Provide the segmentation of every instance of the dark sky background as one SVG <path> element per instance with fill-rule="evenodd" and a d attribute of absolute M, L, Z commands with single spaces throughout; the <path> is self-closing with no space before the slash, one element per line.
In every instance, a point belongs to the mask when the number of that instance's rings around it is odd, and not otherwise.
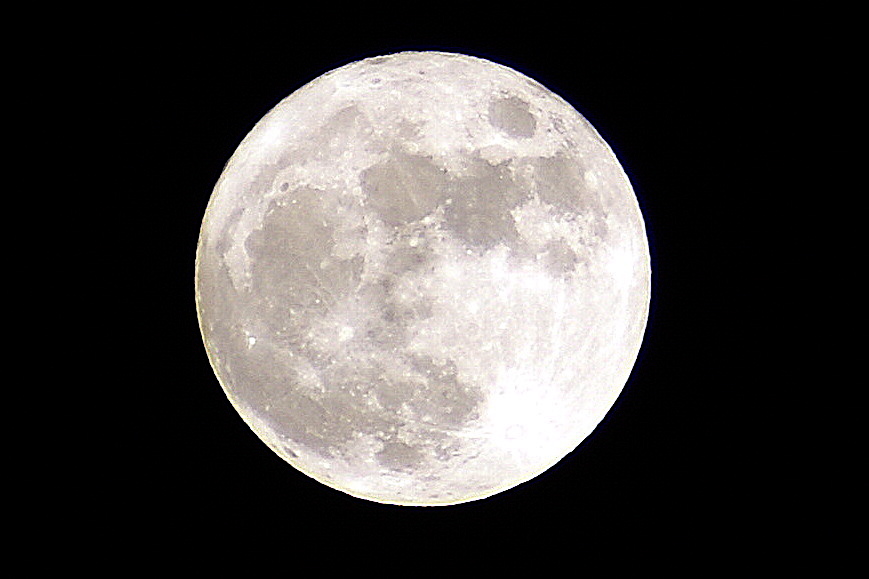
<path fill-rule="evenodd" d="M 284 536 L 303 550 L 308 542 L 388 537 L 394 544 L 429 544 L 433 550 L 534 549 L 580 553 L 589 540 L 636 546 L 702 545 L 733 520 L 739 492 L 750 484 L 739 439 L 722 435 L 740 427 L 739 419 L 722 411 L 744 392 L 732 364 L 743 354 L 728 321 L 728 304 L 744 299 L 735 260 L 745 242 L 731 237 L 727 211 L 740 167 L 741 110 L 752 100 L 754 81 L 746 72 L 745 31 L 670 24 L 667 16 L 631 22 L 575 17 L 565 23 L 557 14 L 461 27 L 448 17 L 440 23 L 408 11 L 407 18 L 374 24 L 349 13 L 341 23 L 311 18 L 281 21 L 266 15 L 234 21 L 217 30 L 156 18 L 147 32 L 112 34 L 98 52 L 118 56 L 102 73 L 106 102 L 130 103 L 142 113 L 126 121 L 121 155 L 138 176 L 139 197 L 126 201 L 118 226 L 104 232 L 107 245 L 127 244 L 137 259 L 121 263 L 109 291 L 137 297 L 123 310 L 136 321 L 119 339 L 114 363 L 125 368 L 126 382 L 117 385 L 116 403 L 127 410 L 107 413 L 105 431 L 124 434 L 104 438 L 97 449 L 104 458 L 101 497 L 107 527 L 122 531 L 156 524 L 172 539 L 207 534 Z M 382 505 L 356 499 L 311 480 L 282 461 L 257 439 L 227 401 L 210 367 L 200 338 L 194 305 L 194 258 L 199 226 L 212 189 L 229 157 L 254 124 L 283 98 L 320 74 L 362 58 L 403 50 L 456 51 L 506 64 L 544 84 L 576 107 L 611 145 L 633 184 L 646 224 L 652 250 L 653 292 L 649 324 L 638 362 L 617 404 L 581 447 L 536 479 L 493 497 L 457 506 L 425 509 Z"/>

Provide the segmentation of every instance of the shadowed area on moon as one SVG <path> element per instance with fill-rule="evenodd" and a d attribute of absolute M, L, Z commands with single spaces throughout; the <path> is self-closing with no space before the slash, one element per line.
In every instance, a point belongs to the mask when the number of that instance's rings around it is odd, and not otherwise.
<path fill-rule="evenodd" d="M 545 290 L 504 290 L 497 277 L 502 270 L 527 272 L 528 279 L 569 289 L 591 281 L 596 251 L 607 243 L 612 196 L 587 180 L 584 161 L 565 147 L 550 156 L 523 156 L 521 147 L 493 162 L 478 151 L 462 153 L 460 170 L 446 165 L 436 155 L 409 146 L 429 129 L 425 121 L 400 118 L 384 129 L 356 104 L 332 112 L 307 138 L 294 141 L 272 162 L 264 163 L 239 191 L 240 199 L 265 200 L 255 221 L 245 222 L 245 211 L 232 212 L 218 231 L 204 224 L 197 270 L 197 294 L 203 332 L 215 369 L 233 401 L 271 430 L 270 445 L 324 479 L 342 482 L 341 468 L 366 476 L 384 472 L 436 480 L 442 475 L 438 462 L 453 471 L 476 459 L 484 446 L 469 443 L 488 403 L 496 370 L 474 361 L 476 343 L 466 326 L 486 337 L 490 347 L 505 354 L 562 348 L 533 317 L 551 315 L 530 310 Z M 482 110 L 490 131 L 508 145 L 533 139 L 543 124 L 528 101 L 503 90 L 494 93 Z M 344 162 L 347 143 L 355 143 L 371 160 L 353 171 L 350 185 L 286 177 L 295 167 Z M 475 478 L 474 486 L 456 494 L 485 493 L 518 475 L 509 470 Z M 452 492 L 435 486 L 424 499 L 448 498 Z M 469 335 L 464 351 L 452 344 L 463 332 Z M 561 361 L 571 353 L 555 351 Z"/>

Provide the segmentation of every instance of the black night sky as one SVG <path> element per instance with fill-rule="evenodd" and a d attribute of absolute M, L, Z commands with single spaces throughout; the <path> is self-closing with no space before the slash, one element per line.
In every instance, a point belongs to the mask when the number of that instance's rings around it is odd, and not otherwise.
<path fill-rule="evenodd" d="M 104 242 L 134 259 L 111 260 L 114 293 L 130 297 L 119 316 L 135 317 L 134 329 L 121 323 L 113 360 L 127 378 L 112 385 L 114 411 L 103 411 L 105 433 L 95 450 L 101 458 L 99 511 L 106 528 L 127 532 L 156 524 L 173 540 L 204 535 L 283 537 L 303 551 L 314 536 L 322 543 L 390 536 L 394 545 L 431 545 L 433 549 L 534 549 L 580 553 L 590 540 L 636 547 L 673 543 L 700 546 L 707 534 L 732 521 L 738 493 L 750 485 L 741 438 L 724 443 L 726 429 L 739 429 L 739 418 L 723 410 L 738 405 L 741 348 L 730 311 L 745 298 L 736 256 L 747 248 L 729 237 L 738 228 L 725 209 L 737 188 L 735 148 L 754 81 L 746 72 L 742 37 L 714 29 L 574 17 L 565 22 L 550 12 L 546 23 L 518 17 L 507 22 L 458 26 L 453 18 L 407 17 L 408 21 L 375 23 L 354 13 L 338 24 L 327 19 L 242 18 L 214 29 L 155 18 L 148 32 L 112 32 L 94 54 L 118 53 L 101 71 L 104 124 L 114 134 L 123 122 L 126 134 L 115 153 L 138 175 L 136 196 L 122 200 L 123 214 L 104 234 Z M 630 178 L 644 216 L 652 250 L 653 292 L 649 324 L 639 358 L 619 401 L 596 430 L 578 449 L 537 479 L 485 500 L 443 508 L 412 508 L 381 505 L 350 497 L 312 480 L 285 464 L 248 429 L 228 402 L 210 368 L 199 334 L 194 304 L 193 265 L 199 226 L 212 188 L 237 145 L 263 114 L 294 90 L 323 73 L 361 58 L 406 50 L 456 51 L 506 64 L 544 84 L 576 107 L 610 144 Z"/>

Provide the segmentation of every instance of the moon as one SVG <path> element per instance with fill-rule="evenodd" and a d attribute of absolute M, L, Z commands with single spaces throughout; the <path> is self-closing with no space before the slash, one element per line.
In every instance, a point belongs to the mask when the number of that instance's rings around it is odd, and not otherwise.
<path fill-rule="evenodd" d="M 448 505 L 485 498 L 532 479 L 568 455 L 594 430 L 620 395 L 637 357 L 648 318 L 651 268 L 644 222 L 630 183 L 609 145 L 570 104 L 537 82 L 508 67 L 479 58 L 443 52 L 405 52 L 357 61 L 322 75 L 284 99 L 260 120 L 235 151 L 214 188 L 202 223 L 195 265 L 196 307 L 205 348 L 217 378 L 232 405 L 261 440 L 293 467 L 330 487 L 366 500 L 399 505 Z"/>

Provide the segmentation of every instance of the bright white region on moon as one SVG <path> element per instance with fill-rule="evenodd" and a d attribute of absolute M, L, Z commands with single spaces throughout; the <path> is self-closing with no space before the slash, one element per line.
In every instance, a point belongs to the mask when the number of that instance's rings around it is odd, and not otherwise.
<path fill-rule="evenodd" d="M 253 128 L 229 161 L 212 194 L 202 226 L 196 261 L 196 298 L 200 326 L 211 364 L 231 403 L 257 435 L 287 462 L 318 481 L 354 496 L 385 503 L 412 505 L 456 504 L 489 496 L 536 477 L 577 447 L 604 417 L 622 390 L 638 354 L 647 319 L 650 294 L 650 261 L 643 220 L 630 184 L 609 146 L 575 109 L 540 84 L 503 65 L 454 53 L 407 52 L 355 62 L 319 77 L 283 100 Z"/>

